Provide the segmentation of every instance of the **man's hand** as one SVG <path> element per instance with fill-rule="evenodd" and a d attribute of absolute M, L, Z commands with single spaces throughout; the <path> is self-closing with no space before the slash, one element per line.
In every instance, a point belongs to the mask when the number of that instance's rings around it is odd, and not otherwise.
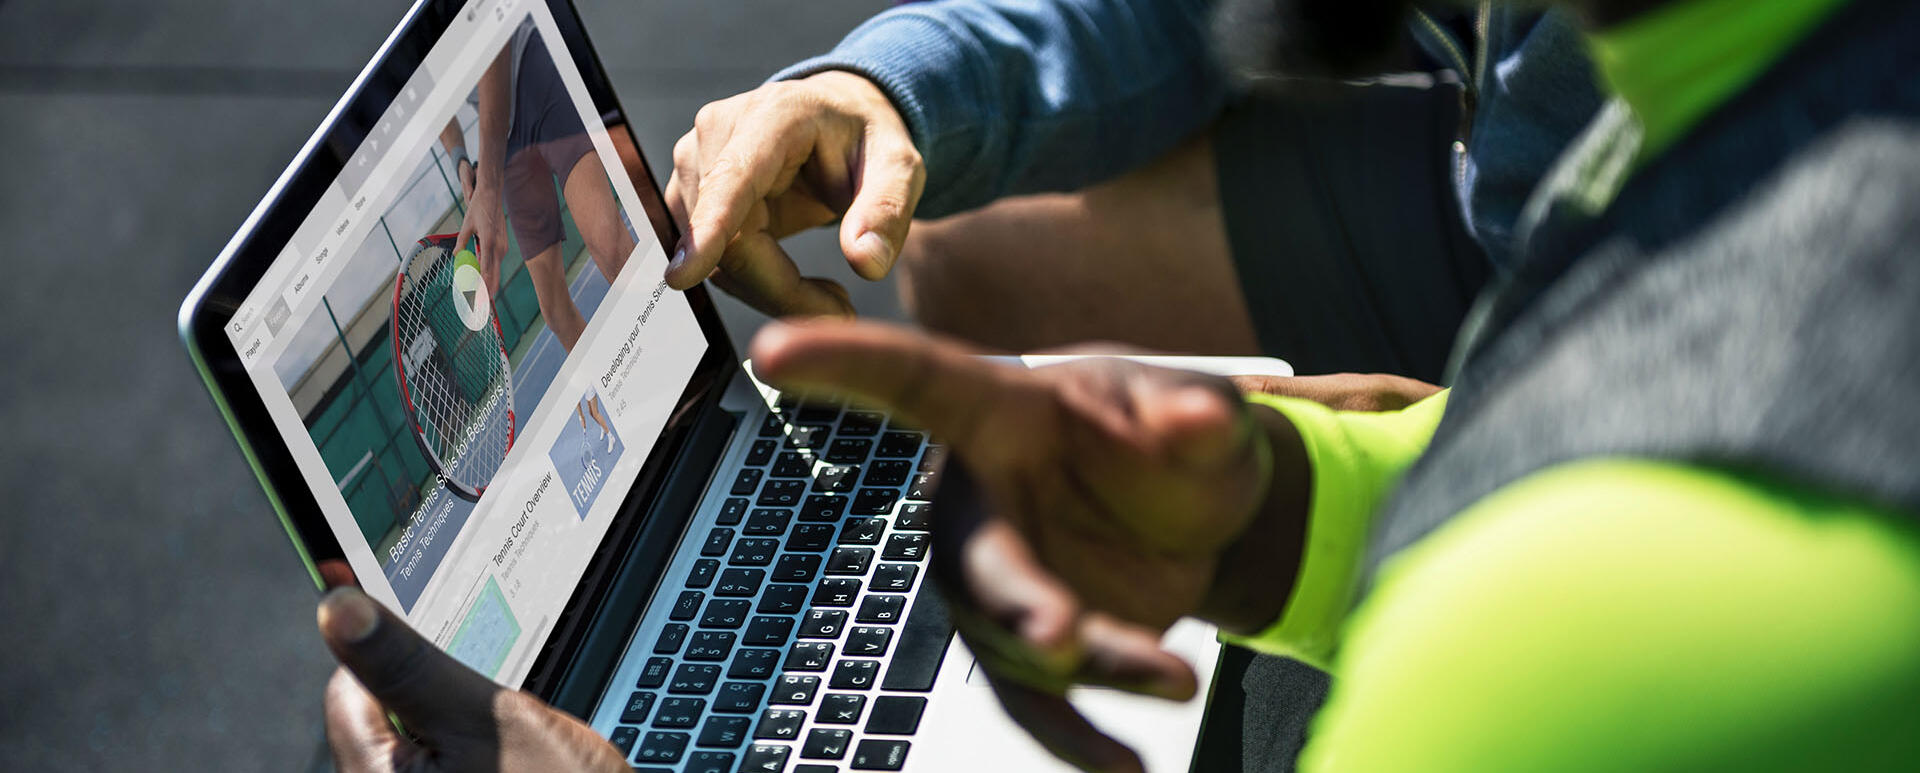
<path fill-rule="evenodd" d="M 506 690 L 455 661 L 356 589 L 334 590 L 319 604 L 318 621 L 324 640 L 342 665 L 328 684 L 325 700 L 327 738 L 338 770 L 348 773 L 390 773 L 396 771 L 631 771 L 619 751 L 595 734 L 591 728 L 522 692 Z M 400 735 L 387 718 L 390 710 L 405 727 L 409 735 Z"/>
<path fill-rule="evenodd" d="M 675 168 L 666 188 L 667 204 L 687 234 L 667 270 L 668 285 L 682 291 L 710 277 L 723 289 L 770 315 L 853 315 L 845 289 L 829 279 L 802 276 L 777 240 L 840 219 L 840 246 L 853 270 L 868 281 L 884 278 L 895 264 L 924 185 L 925 169 L 904 122 L 878 87 L 859 75 L 832 70 L 795 81 L 777 82 L 703 107 L 696 116 L 695 127 L 677 142 L 673 155 Z"/>
<path fill-rule="evenodd" d="M 509 248 L 507 244 L 507 229 L 503 214 L 498 174 L 480 176 L 466 202 L 466 208 L 454 249 L 464 248 L 470 238 L 478 237 L 476 252 L 486 286 L 490 295 L 497 293 L 499 268 L 502 259 Z"/>
<path fill-rule="evenodd" d="M 1087 723 L 1061 696 L 1068 683 L 1093 682 L 1180 700 L 1198 689 L 1192 668 L 1158 646 L 1162 632 L 1182 616 L 1197 614 L 1245 629 L 1244 620 L 1271 621 L 1272 615 L 1229 607 L 1249 597 L 1263 598 L 1274 614 L 1290 587 L 1304 508 L 1304 454 L 1289 424 L 1270 411 L 1249 407 L 1226 379 L 1099 358 L 1031 370 L 992 363 L 959 346 L 902 329 L 862 324 L 812 323 L 766 327 L 751 346 L 756 374 L 781 388 L 842 393 L 881 405 L 947 443 L 952 453 L 936 506 L 936 567 L 963 635 L 985 668 L 1008 712 L 1059 757 L 1091 770 L 1137 770 L 1137 757 Z M 1260 594 L 1215 589 L 1219 578 L 1258 585 Z M 1246 536 L 1266 542 L 1253 550 L 1235 544 Z"/>

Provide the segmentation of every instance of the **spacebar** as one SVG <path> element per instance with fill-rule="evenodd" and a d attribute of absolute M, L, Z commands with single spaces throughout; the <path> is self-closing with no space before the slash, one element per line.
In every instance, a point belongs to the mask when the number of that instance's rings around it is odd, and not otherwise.
<path fill-rule="evenodd" d="M 902 627 L 900 638 L 881 686 L 884 690 L 931 691 L 954 629 L 942 597 L 935 589 L 928 587 L 918 595 Z"/>

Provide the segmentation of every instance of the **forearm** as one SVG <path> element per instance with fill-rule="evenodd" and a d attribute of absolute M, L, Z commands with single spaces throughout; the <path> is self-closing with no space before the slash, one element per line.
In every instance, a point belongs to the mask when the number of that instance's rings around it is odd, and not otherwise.
<path fill-rule="evenodd" d="M 442 148 L 451 156 L 458 158 L 464 158 L 468 157 L 463 134 L 462 134 L 457 118 L 449 121 L 440 134 L 439 139 Z"/>
<path fill-rule="evenodd" d="M 1226 80 L 1207 54 L 1207 0 L 1065 0 L 1049 3 L 983 0 L 906 5 L 881 14 L 855 30 L 832 53 L 792 66 L 774 78 L 794 78 L 832 69 L 856 71 L 879 84 L 902 114 L 926 163 L 928 185 L 917 212 L 929 218 L 964 210 L 1010 194 L 1080 188 L 1154 159 L 1212 120 L 1226 99 Z"/>
<path fill-rule="evenodd" d="M 510 79 L 508 70 L 510 59 L 509 49 L 504 48 L 483 74 L 478 86 L 478 133 L 479 157 L 476 163 L 479 179 L 488 184 L 498 185 L 503 174 L 506 152 L 505 147 L 511 113 Z"/>

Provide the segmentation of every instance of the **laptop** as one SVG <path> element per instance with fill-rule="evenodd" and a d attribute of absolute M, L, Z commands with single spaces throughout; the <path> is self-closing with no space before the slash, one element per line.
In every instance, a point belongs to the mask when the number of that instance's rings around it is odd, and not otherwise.
<path fill-rule="evenodd" d="M 318 587 L 355 583 L 469 667 L 581 717 L 647 771 L 1066 770 L 1004 716 L 928 585 L 930 503 L 942 449 L 921 432 L 861 406 L 781 394 L 756 380 L 737 356 L 704 288 L 672 292 L 661 279 L 676 229 L 577 14 L 566 0 L 420 0 L 410 11 L 192 291 L 178 318 L 182 339 Z M 1072 698 L 1098 724 L 1141 752 L 1153 771 L 1190 768 L 1206 696 L 1181 704 L 1090 688 Z M 1187 621 L 1166 639 L 1210 680 L 1218 649 L 1211 628 Z M 1259 358 L 1159 358 L 1166 364 L 1222 373 L 1289 374 L 1284 362 Z"/>

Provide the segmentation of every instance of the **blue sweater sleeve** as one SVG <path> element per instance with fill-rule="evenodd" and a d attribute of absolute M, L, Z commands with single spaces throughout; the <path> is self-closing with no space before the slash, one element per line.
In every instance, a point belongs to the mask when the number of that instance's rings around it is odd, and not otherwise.
<path fill-rule="evenodd" d="M 774 79 L 792 79 L 831 69 L 860 73 L 880 85 L 901 112 L 927 165 L 928 181 L 918 214 L 935 217 L 976 207 L 1008 194 L 1077 189 L 1143 164 L 1166 151 L 1215 118 L 1225 101 L 1229 83 L 1207 46 L 1208 0 L 948 0 L 898 6 L 857 27 L 832 52 L 782 70 Z"/>

